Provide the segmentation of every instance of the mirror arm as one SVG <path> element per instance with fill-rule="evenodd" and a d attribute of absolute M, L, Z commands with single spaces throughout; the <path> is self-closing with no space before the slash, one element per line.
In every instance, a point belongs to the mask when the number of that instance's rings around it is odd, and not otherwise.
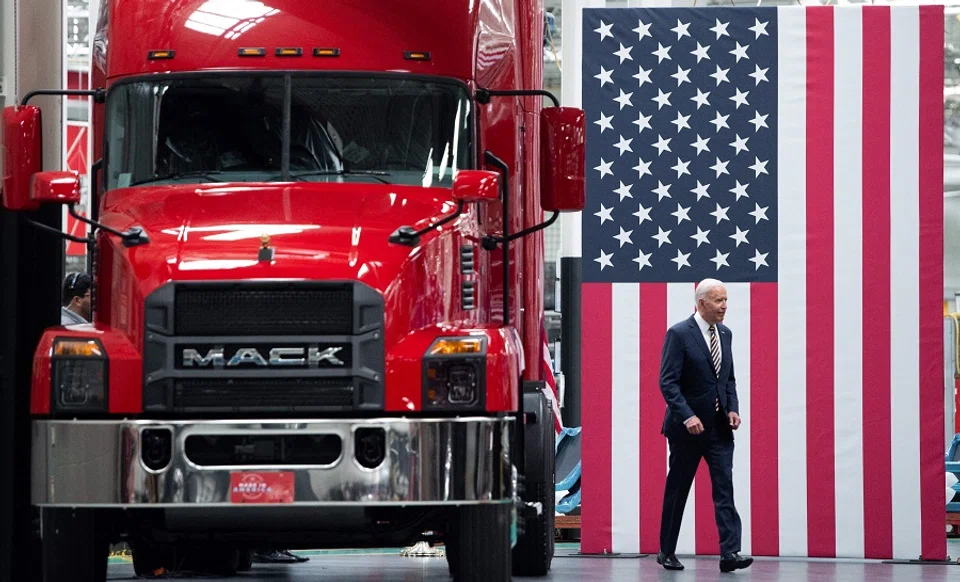
<path fill-rule="evenodd" d="M 553 211 L 552 216 L 544 222 L 522 230 L 512 234 L 505 238 L 491 235 L 485 236 L 483 240 L 483 247 L 487 250 L 491 250 L 495 249 L 497 244 L 512 241 L 546 228 L 553 224 L 559 216 L 559 211 Z"/>
<path fill-rule="evenodd" d="M 560 107 L 559 101 L 555 95 L 551 92 L 546 90 L 493 90 L 482 88 L 476 91 L 476 100 L 482 104 L 486 104 L 490 102 L 490 96 L 545 96 L 551 99 L 555 107 Z"/>
<path fill-rule="evenodd" d="M 39 90 L 31 91 L 25 94 L 20 103 L 21 107 L 26 105 L 33 96 L 43 95 L 70 96 L 93 96 L 96 103 L 105 103 L 106 90 L 102 88 L 92 90 Z"/>
<path fill-rule="evenodd" d="M 109 227 L 98 222 L 84 217 L 77 212 L 74 204 L 69 204 L 69 214 L 78 220 L 114 235 L 122 239 L 125 247 L 132 247 L 148 243 L 149 239 L 140 227 L 132 227 L 126 232 L 122 232 Z"/>
<path fill-rule="evenodd" d="M 77 243 L 88 244 L 89 240 L 86 238 L 71 235 L 60 230 L 46 225 L 25 217 L 24 218 L 25 221 L 35 227 L 43 231 L 60 236 L 60 237 Z"/>
<path fill-rule="evenodd" d="M 455 219 L 463 213 L 464 205 L 464 201 L 460 200 L 457 204 L 457 210 L 453 213 L 445 217 L 437 222 L 418 231 L 409 226 L 402 226 L 389 236 L 389 242 L 402 245 L 413 246 L 419 244 L 419 237 L 428 232 L 450 222 Z"/>

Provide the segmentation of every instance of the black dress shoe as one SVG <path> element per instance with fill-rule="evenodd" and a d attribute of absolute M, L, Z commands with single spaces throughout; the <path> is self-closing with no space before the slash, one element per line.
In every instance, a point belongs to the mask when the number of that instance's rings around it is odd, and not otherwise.
<path fill-rule="evenodd" d="M 740 556 L 738 553 L 732 553 L 730 554 L 722 554 L 720 562 L 720 568 L 721 572 L 730 572 L 739 569 L 743 569 L 748 567 L 753 563 L 753 558 Z"/>
<path fill-rule="evenodd" d="M 683 570 L 684 567 L 674 554 L 665 555 L 663 552 L 659 552 L 657 556 L 657 563 L 661 565 L 668 570 Z"/>

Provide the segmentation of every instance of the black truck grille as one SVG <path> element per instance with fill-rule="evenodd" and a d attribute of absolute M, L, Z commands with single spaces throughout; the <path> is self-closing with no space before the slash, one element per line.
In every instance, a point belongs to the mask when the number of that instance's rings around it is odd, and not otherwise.
<path fill-rule="evenodd" d="M 292 288 L 267 289 L 221 288 L 191 288 L 177 289 L 175 296 L 175 334 L 186 336 L 239 335 L 349 335 L 353 326 L 353 286 L 344 285 L 327 288 L 304 289 Z"/>
<path fill-rule="evenodd" d="M 183 380 L 175 382 L 174 400 L 173 405 L 176 411 L 188 412 L 207 411 L 300 411 L 323 410 L 354 407 L 354 390 L 352 385 L 346 385 L 342 380 L 302 379 L 266 379 L 201 380 Z"/>

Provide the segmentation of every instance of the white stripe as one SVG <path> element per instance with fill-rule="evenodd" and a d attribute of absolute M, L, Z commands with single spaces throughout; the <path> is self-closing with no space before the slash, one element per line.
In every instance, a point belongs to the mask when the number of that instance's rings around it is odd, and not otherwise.
<path fill-rule="evenodd" d="M 691 283 L 668 283 L 667 288 L 667 323 L 668 327 L 685 320 L 693 314 L 695 304 L 694 295 L 695 286 Z M 696 480 L 695 478 L 685 505 L 676 551 L 677 555 L 684 554 L 690 555 L 696 553 L 696 540 L 695 533 L 696 529 L 695 494 Z M 669 446 L 667 460 L 669 464 Z M 712 519 L 712 516 L 706 516 L 707 519 Z"/>
<path fill-rule="evenodd" d="M 750 456 L 751 392 L 751 285 L 747 283 L 726 284 L 728 295 L 728 308 L 724 323 L 730 328 L 734 338 L 732 343 L 736 384 L 739 403 L 739 414 L 743 422 L 735 434 L 735 442 L 733 468 L 734 498 L 736 507 L 741 518 L 742 528 L 741 551 L 746 554 L 752 553 L 751 502 L 751 492 L 750 488 L 751 470 Z"/>
<path fill-rule="evenodd" d="M 639 308 L 639 284 L 624 283 L 612 285 L 612 319 L 614 323 L 612 341 L 612 381 L 611 468 L 612 472 L 611 493 L 611 507 L 612 551 L 620 553 L 639 553 L 639 516 L 640 510 L 638 489 L 639 469 L 639 379 L 640 375 L 639 344 L 640 315 Z"/>
<path fill-rule="evenodd" d="M 776 113 L 778 136 L 778 299 L 779 313 L 802 313 L 806 305 L 806 154 L 806 18 L 803 10 L 784 7 L 778 9 L 778 109 Z M 806 331 L 804 318 L 782 317 L 778 320 L 778 471 L 780 554 L 784 556 L 806 556 L 808 551 L 807 539 L 806 392 Z"/>
<path fill-rule="evenodd" d="M 863 254 L 862 113 L 862 57 L 863 35 L 861 6 L 848 6 L 835 9 L 834 124 L 834 359 L 835 500 L 823 499 L 823 503 L 835 503 L 836 556 L 862 558 L 864 550 L 863 386 L 863 305 L 862 286 Z"/>
<path fill-rule="evenodd" d="M 919 15 L 918 7 L 891 7 L 891 82 L 891 214 L 891 304 L 896 310 L 896 316 L 891 318 L 891 427 L 893 436 L 891 453 L 893 553 L 895 558 L 916 558 L 921 550 L 919 425 L 920 421 L 919 388 L 919 205 L 919 174 L 918 163 L 919 141 Z"/>

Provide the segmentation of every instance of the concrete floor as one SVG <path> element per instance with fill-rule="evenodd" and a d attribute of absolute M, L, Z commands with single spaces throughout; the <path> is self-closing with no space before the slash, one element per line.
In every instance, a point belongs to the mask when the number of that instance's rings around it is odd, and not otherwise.
<path fill-rule="evenodd" d="M 799 582 L 804 581 L 918 581 L 960 580 L 960 565 L 903 565 L 853 561 L 795 560 L 758 559 L 749 569 L 730 574 L 720 574 L 716 557 L 698 559 L 680 557 L 686 568 L 683 572 L 667 572 L 656 564 L 654 556 L 639 558 L 590 558 L 573 556 L 578 550 L 578 544 L 560 544 L 557 549 L 550 576 L 539 580 L 598 582 L 619 582 L 661 580 L 731 581 L 735 575 L 738 580 Z M 389 581 L 448 581 L 449 577 L 445 557 L 422 558 L 400 557 L 398 550 L 381 550 L 375 552 L 326 553 L 297 552 L 311 557 L 309 562 L 292 565 L 273 565 L 255 564 L 252 570 L 229 579 L 239 581 L 296 581 L 319 580 L 326 582 Z M 112 558 L 107 580 L 135 580 L 132 566 L 128 560 Z M 180 580 L 227 580 L 227 578 L 207 576 L 190 577 L 181 573 L 169 578 Z M 960 552 L 960 541 L 950 540 L 950 554 L 955 560 Z"/>

